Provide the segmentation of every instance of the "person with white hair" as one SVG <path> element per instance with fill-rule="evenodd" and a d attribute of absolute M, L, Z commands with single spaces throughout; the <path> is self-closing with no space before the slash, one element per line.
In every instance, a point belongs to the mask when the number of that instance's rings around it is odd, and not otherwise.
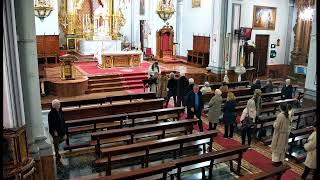
<path fill-rule="evenodd" d="M 54 99 L 52 102 L 51 109 L 48 115 L 48 118 L 49 132 L 53 139 L 53 142 L 55 151 L 55 155 L 58 161 L 61 157 L 61 156 L 59 153 L 59 144 L 63 142 L 65 140 L 66 136 L 66 129 L 64 117 L 60 102 L 58 99 Z"/>
<path fill-rule="evenodd" d="M 285 86 L 281 89 L 282 99 L 292 99 L 293 89 L 292 84 L 291 86 L 291 81 L 290 79 L 286 79 L 285 82 Z"/>
<path fill-rule="evenodd" d="M 251 145 L 251 138 L 252 128 L 254 128 L 255 121 L 256 117 L 256 111 L 255 102 L 252 98 L 248 100 L 246 108 L 244 109 L 240 118 L 240 121 L 242 125 L 242 130 L 241 134 L 242 138 L 242 145 L 245 145 L 246 137 L 248 137 L 248 145 Z"/>
<path fill-rule="evenodd" d="M 195 115 L 198 120 L 198 124 L 200 132 L 203 132 L 203 127 L 201 118 L 203 107 L 204 109 L 204 104 L 202 98 L 202 94 L 199 90 L 199 86 L 195 84 L 194 83 L 193 90 L 188 93 L 185 97 L 185 103 L 187 107 L 187 119 L 193 119 Z"/>
<path fill-rule="evenodd" d="M 203 95 L 207 93 L 210 93 L 212 90 L 208 81 L 207 80 L 204 84 L 204 85 L 200 90 Z"/>
<path fill-rule="evenodd" d="M 177 90 L 177 80 L 175 79 L 175 75 L 172 71 L 169 76 L 170 76 L 168 81 L 167 88 L 168 93 L 166 99 L 166 103 L 165 107 L 167 107 L 171 97 L 173 97 L 174 102 L 174 106 L 176 106 Z"/>
<path fill-rule="evenodd" d="M 187 93 L 189 83 L 187 77 L 186 79 L 185 73 L 181 72 L 182 73 L 177 72 L 176 74 L 177 78 L 177 105 L 175 106 L 180 107 L 181 107 L 184 97 Z"/>
<path fill-rule="evenodd" d="M 188 81 L 189 83 L 187 91 L 187 94 L 193 90 L 194 83 L 194 79 L 193 78 L 189 78 Z"/>
<path fill-rule="evenodd" d="M 211 98 L 211 99 L 208 104 L 209 108 L 208 115 L 209 126 L 209 130 L 215 130 L 219 121 L 219 117 L 221 116 L 221 112 L 222 96 L 221 97 L 222 92 L 218 89 L 216 89 L 214 93 L 216 94 Z"/>

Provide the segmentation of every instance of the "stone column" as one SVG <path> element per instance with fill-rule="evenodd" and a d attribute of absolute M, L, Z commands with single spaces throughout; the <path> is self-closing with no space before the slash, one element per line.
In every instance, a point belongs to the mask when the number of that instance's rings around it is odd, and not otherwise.
<path fill-rule="evenodd" d="M 183 26 L 182 22 L 183 12 L 183 0 L 177 0 L 176 15 L 177 16 L 176 21 L 176 42 L 180 44 L 178 44 L 177 52 L 178 50 L 177 55 L 180 56 L 181 56 L 181 50 L 182 34 L 182 30 Z"/>
<path fill-rule="evenodd" d="M 226 25 L 227 17 L 226 13 L 227 11 L 227 5 L 228 1 L 222 0 L 216 0 L 211 4 L 213 5 L 212 9 L 213 9 L 211 16 L 212 16 L 212 29 L 210 35 L 210 52 L 209 63 L 209 67 L 214 74 L 223 74 L 225 70 L 224 65 L 224 47 L 225 35 L 227 31 Z"/>
<path fill-rule="evenodd" d="M 20 66 L 21 80 L 22 84 L 23 100 L 28 137 L 29 152 L 34 153 L 38 153 L 40 149 L 44 149 L 51 148 L 51 145 L 46 142 L 47 138 L 45 134 L 42 120 L 41 107 L 39 77 L 37 57 L 36 44 L 34 11 L 33 8 L 33 0 L 21 0 L 17 1 L 14 1 L 15 5 L 16 28 L 18 37 L 17 39 L 18 43 Z"/>
<path fill-rule="evenodd" d="M 307 70 L 305 85 L 305 93 L 304 97 L 310 99 L 316 100 L 316 83 L 317 69 L 316 65 L 317 61 L 317 55 L 316 57 L 317 52 L 316 48 L 317 38 L 317 32 L 316 25 L 317 27 L 316 20 L 316 14 L 314 14 L 314 18 L 312 22 L 312 26 L 311 39 L 309 49 L 308 63 Z"/>

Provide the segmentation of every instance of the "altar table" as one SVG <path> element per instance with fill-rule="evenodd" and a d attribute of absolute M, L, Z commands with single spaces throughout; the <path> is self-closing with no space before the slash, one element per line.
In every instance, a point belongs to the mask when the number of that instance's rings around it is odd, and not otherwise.
<path fill-rule="evenodd" d="M 79 50 L 80 54 L 85 55 L 94 55 L 98 53 L 98 51 L 102 51 L 102 52 L 106 51 L 113 52 L 117 51 L 121 51 L 121 40 L 80 40 L 79 43 Z"/>
<path fill-rule="evenodd" d="M 120 51 L 118 52 L 103 52 L 101 56 L 101 61 L 98 61 L 101 68 L 105 68 L 122 67 L 139 67 L 142 60 L 142 52 L 140 51 Z"/>

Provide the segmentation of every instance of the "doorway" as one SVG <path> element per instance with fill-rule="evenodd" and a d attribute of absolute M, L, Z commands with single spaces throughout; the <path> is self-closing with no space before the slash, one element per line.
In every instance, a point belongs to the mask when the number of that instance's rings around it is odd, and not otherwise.
<path fill-rule="evenodd" d="M 263 76 L 266 75 L 267 62 L 268 56 L 269 39 L 269 35 L 256 35 L 255 40 L 256 49 L 255 50 L 255 58 L 253 66 L 256 68 L 258 77 L 259 76 Z"/>

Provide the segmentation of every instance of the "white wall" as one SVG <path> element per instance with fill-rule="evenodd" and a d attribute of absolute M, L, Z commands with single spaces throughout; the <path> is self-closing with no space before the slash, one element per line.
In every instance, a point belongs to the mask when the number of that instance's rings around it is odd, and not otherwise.
<path fill-rule="evenodd" d="M 288 8 L 289 0 L 243 0 L 241 10 L 241 17 L 240 26 L 245 27 L 252 27 L 253 13 L 253 6 L 255 5 L 275 7 L 277 8 L 276 17 L 276 21 L 275 30 L 253 30 L 252 32 L 251 41 L 249 41 L 249 45 L 253 40 L 255 43 L 255 38 L 256 34 L 270 35 L 269 38 L 268 60 L 267 65 L 278 64 L 283 64 L 285 55 L 286 47 L 286 39 L 288 28 L 287 30 L 289 7 Z M 276 46 L 275 50 L 276 50 L 277 54 L 275 58 L 269 58 L 270 50 L 270 44 L 276 44 L 278 37 L 280 40 L 280 46 Z"/>
<path fill-rule="evenodd" d="M 36 36 L 37 35 L 58 35 L 59 33 L 58 15 L 59 8 L 58 7 L 58 0 L 52 0 L 53 6 L 54 4 L 53 10 L 49 16 L 43 20 L 43 22 L 37 17 L 35 15 Z"/>
<path fill-rule="evenodd" d="M 213 10 L 212 0 L 201 0 L 201 7 L 199 8 L 192 8 L 192 0 L 183 0 L 183 5 L 182 24 L 183 28 L 182 29 L 182 38 L 181 42 L 177 42 L 180 44 L 181 53 L 180 51 L 181 56 L 187 56 L 187 50 L 192 50 L 193 48 L 193 35 L 202 35 L 209 36 L 212 29 L 212 23 L 211 14 Z"/>

